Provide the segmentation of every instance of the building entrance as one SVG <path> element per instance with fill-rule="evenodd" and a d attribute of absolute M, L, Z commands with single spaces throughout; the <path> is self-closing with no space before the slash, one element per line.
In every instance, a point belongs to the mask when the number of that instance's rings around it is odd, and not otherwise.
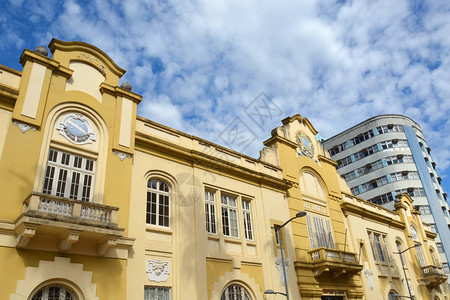
<path fill-rule="evenodd" d="M 321 296 L 321 300 L 342 300 L 345 298 L 342 296 Z"/>

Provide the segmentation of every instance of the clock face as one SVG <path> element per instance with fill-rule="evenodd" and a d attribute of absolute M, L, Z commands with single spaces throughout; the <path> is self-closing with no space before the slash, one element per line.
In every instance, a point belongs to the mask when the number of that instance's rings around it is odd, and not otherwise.
<path fill-rule="evenodd" d="M 64 118 L 63 122 L 61 122 L 59 127 L 60 133 L 73 142 L 79 144 L 89 143 L 95 140 L 95 134 L 92 129 L 92 127 L 88 120 L 81 114 L 71 114 Z"/>
<path fill-rule="evenodd" d="M 304 155 L 309 157 L 313 157 L 314 153 L 314 146 L 311 140 L 304 132 L 299 131 L 296 133 L 296 137 L 297 143 L 299 147 L 300 153 L 298 154 Z"/>

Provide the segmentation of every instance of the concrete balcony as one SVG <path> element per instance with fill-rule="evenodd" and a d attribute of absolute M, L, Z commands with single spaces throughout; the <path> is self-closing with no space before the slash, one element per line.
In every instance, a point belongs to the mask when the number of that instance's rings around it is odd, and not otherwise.
<path fill-rule="evenodd" d="M 24 200 L 23 213 L 15 220 L 14 229 L 16 233 L 16 248 L 25 248 L 46 250 L 56 244 L 58 249 L 51 249 L 64 252 L 70 251 L 75 243 L 81 244 L 81 246 L 95 249 L 96 255 L 102 256 L 107 254 L 110 249 L 119 246 L 123 248 L 130 248 L 133 244 L 133 239 L 123 237 L 124 228 L 118 228 L 118 214 L 119 208 L 91 202 L 86 202 L 33 192 Z"/>
<path fill-rule="evenodd" d="M 446 281 L 447 277 L 442 267 L 434 266 L 435 265 L 430 265 L 421 268 L 422 272 L 421 285 L 432 286 L 437 286 Z"/>
<path fill-rule="evenodd" d="M 363 266 L 359 264 L 356 253 L 346 252 L 340 251 L 340 250 L 324 248 L 317 248 L 308 252 L 311 264 L 313 268 L 313 272 L 316 277 L 321 275 L 326 272 L 331 278 L 336 279 L 339 277 L 343 277 L 347 279 L 350 279 L 357 274 L 363 269 Z"/>

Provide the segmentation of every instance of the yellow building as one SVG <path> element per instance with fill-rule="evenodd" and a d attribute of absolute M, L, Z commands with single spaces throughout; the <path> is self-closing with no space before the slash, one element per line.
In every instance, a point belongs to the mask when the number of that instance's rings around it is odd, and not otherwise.
<path fill-rule="evenodd" d="M 411 250 L 404 254 L 414 294 L 419 299 L 445 299 L 440 284 L 447 279 L 440 274 L 440 263 L 430 250 L 435 252 L 434 235 L 420 220 L 409 199 L 401 199 L 394 213 L 352 196 L 345 182 L 336 172 L 336 164 L 315 137 L 317 132 L 306 118 L 297 115 L 283 120 L 283 126 L 274 129 L 258 160 L 213 143 L 137 116 L 135 112 L 142 97 L 132 92 L 130 83 L 118 83 L 125 71 L 116 65 L 105 53 L 93 46 L 82 42 L 65 42 L 54 39 L 50 43 L 51 59 L 44 47 L 23 51 L 21 72 L 0 65 L 0 187 L 3 192 L 0 204 L 0 259 L 4 270 L 0 276 L 0 299 L 121 299 L 273 299 L 284 296 L 263 294 L 267 289 L 285 293 L 284 268 L 286 271 L 290 299 L 387 299 L 389 293 L 405 295 L 399 258 L 390 254 L 398 240 L 403 250 L 414 245 L 414 241 L 422 243 L 422 261 L 418 261 Z M 371 258 L 369 247 L 376 237 L 382 237 L 387 246 L 381 250 L 389 259 L 385 265 L 376 252 Z M 307 211 L 306 216 L 294 219 L 276 234 L 273 229 L 295 216 L 300 211 Z"/>

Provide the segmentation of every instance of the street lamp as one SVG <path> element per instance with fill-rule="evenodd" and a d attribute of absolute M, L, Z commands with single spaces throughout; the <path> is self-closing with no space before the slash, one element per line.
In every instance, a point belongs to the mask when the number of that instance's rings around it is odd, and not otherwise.
<path fill-rule="evenodd" d="M 279 294 L 283 295 L 287 297 L 287 295 L 285 293 L 277 292 L 274 291 L 269 289 L 270 290 L 267 290 L 263 293 L 265 294 L 269 294 L 274 295 Z"/>
<path fill-rule="evenodd" d="M 402 266 L 404 273 L 405 278 L 407 285 L 408 291 L 410 296 L 409 297 L 405 296 L 396 295 L 396 297 L 403 297 L 407 298 L 414 299 L 411 293 L 410 287 L 409 286 L 409 282 L 406 274 L 404 261 L 403 260 L 402 254 L 407 251 L 411 249 L 417 247 L 419 247 L 423 244 L 419 243 L 415 243 L 414 246 L 412 246 L 402 251 L 398 252 L 392 252 L 395 254 L 399 254 L 401 259 Z"/>
<path fill-rule="evenodd" d="M 289 300 L 288 284 L 286 271 L 285 266 L 283 248 L 283 244 L 281 239 L 280 230 L 284 227 L 290 222 L 295 219 L 298 218 L 306 216 L 306 212 L 304 211 L 299 211 L 295 216 L 290 219 L 280 226 L 281 225 L 274 225 L 275 234 L 276 238 L 277 236 L 279 237 L 281 254 L 281 259 L 282 269 L 285 286 L 286 293 L 275 292 L 272 290 L 267 290 L 266 289 L 265 294 L 281 294 L 285 296 L 286 296 L 287 300 Z"/>

